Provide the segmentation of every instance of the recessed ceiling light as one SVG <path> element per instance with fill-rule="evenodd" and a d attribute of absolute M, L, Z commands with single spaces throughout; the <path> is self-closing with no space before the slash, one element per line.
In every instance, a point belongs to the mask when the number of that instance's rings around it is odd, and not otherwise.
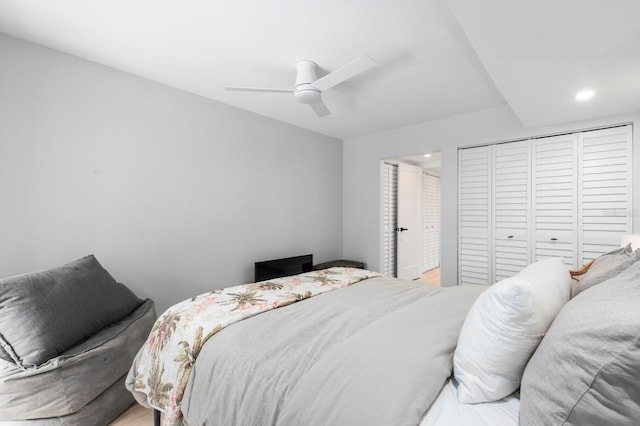
<path fill-rule="evenodd" d="M 426 158 L 430 158 L 431 156 L 431 154 L 424 154 L 425 159 Z"/>
<path fill-rule="evenodd" d="M 579 101 L 585 101 L 590 99 L 594 97 L 595 93 L 595 91 L 590 89 L 580 90 L 575 96 L 575 99 Z"/>

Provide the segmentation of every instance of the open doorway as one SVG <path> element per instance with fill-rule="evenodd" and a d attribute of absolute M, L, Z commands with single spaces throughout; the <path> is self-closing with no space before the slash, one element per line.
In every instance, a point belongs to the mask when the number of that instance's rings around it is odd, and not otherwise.
<path fill-rule="evenodd" d="M 381 248 L 381 265 L 383 274 L 406 279 L 420 279 L 431 284 L 440 284 L 440 181 L 440 152 L 431 152 L 417 155 L 393 158 L 382 161 L 381 198 L 382 239 Z"/>

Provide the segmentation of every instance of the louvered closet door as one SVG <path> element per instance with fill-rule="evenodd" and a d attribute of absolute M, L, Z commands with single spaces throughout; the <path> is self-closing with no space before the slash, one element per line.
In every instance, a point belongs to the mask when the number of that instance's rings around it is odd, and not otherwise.
<path fill-rule="evenodd" d="M 533 261 L 554 257 L 561 257 L 568 266 L 576 268 L 577 262 L 577 134 L 565 135 L 536 139 L 533 146 L 534 151 L 532 168 L 533 214 L 534 237 L 533 242 Z"/>
<path fill-rule="evenodd" d="M 458 272 L 460 284 L 478 284 L 491 285 L 491 243 L 490 239 L 491 219 L 491 207 L 490 203 L 491 185 L 490 150 L 487 146 L 459 150 L 459 198 L 458 202 L 459 220 L 459 231 L 458 252 L 459 265 Z"/>
<path fill-rule="evenodd" d="M 579 265 L 585 264 L 600 255 L 619 247 L 622 235 L 632 233 L 632 195 L 631 191 L 632 171 L 632 142 L 631 125 L 621 127 L 585 132 L 579 134 L 579 179 L 578 208 L 581 233 L 580 236 Z"/>
<path fill-rule="evenodd" d="M 423 225 L 424 229 L 423 240 L 423 270 L 426 271 L 436 268 L 440 266 L 440 178 L 425 173 L 423 176 Z"/>
<path fill-rule="evenodd" d="M 530 217 L 530 159 L 529 148 L 531 144 L 526 141 L 501 144 L 494 146 L 494 176 L 493 199 L 494 223 L 494 280 L 497 281 L 514 275 L 530 263 L 529 237 Z"/>
<path fill-rule="evenodd" d="M 396 258 L 397 252 L 397 233 L 395 229 L 397 226 L 397 186 L 398 166 L 393 164 L 384 163 L 383 168 L 383 237 L 383 257 L 382 274 L 389 276 L 397 276 Z"/>
<path fill-rule="evenodd" d="M 441 207 L 441 182 L 439 176 L 432 176 L 431 183 L 432 190 L 431 192 L 433 201 L 431 210 L 432 218 L 431 216 L 432 223 L 431 234 L 430 257 L 432 268 L 430 269 L 440 267 L 440 259 L 441 249 L 440 245 L 441 237 L 441 219 L 440 215 Z"/>

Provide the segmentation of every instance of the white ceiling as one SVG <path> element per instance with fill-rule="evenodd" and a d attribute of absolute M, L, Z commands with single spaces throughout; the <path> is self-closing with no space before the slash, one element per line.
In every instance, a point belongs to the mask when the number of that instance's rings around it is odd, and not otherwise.
<path fill-rule="evenodd" d="M 414 165 L 423 169 L 428 170 L 435 172 L 439 175 L 441 168 L 441 152 L 439 151 L 432 152 L 407 156 L 399 157 L 392 159 L 400 162 L 404 162 L 409 164 Z M 429 157 L 425 157 L 426 154 Z"/>
<path fill-rule="evenodd" d="M 525 126 L 538 126 L 640 110 L 640 0 L 392 0 L 326 0 L 322 2 L 303 0 L 192 0 L 179 2 L 171 0 L 0 0 L 0 32 L 15 36 L 317 132 L 341 138 L 347 138 L 501 105 L 507 102 Z M 323 75 L 366 53 L 376 60 L 380 66 L 326 92 L 321 96 L 333 115 L 321 118 L 286 94 L 228 92 L 222 88 L 227 85 L 240 86 L 293 87 L 296 61 L 303 59 L 315 60 Z M 598 94 L 586 104 L 577 104 L 573 99 L 576 89 L 590 85 Z"/>
<path fill-rule="evenodd" d="M 509 105 L 526 127 L 534 127 L 640 111 L 640 0 L 544 0 L 540 1 L 488 0 L 449 0 L 451 8 L 489 74 Z M 591 88 L 597 94 L 590 102 L 579 103 L 575 102 L 575 94 L 585 88 Z"/>

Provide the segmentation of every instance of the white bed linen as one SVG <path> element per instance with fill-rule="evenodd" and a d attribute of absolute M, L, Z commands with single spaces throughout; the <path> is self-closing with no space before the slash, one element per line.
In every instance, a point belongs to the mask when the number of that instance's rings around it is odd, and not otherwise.
<path fill-rule="evenodd" d="M 479 426 L 493 426 L 498 425 L 503 426 L 518 425 L 520 400 L 515 394 L 506 397 L 501 400 L 487 403 L 471 404 L 460 403 L 457 398 L 457 384 L 454 380 L 449 379 L 425 416 L 419 426 L 466 426 L 470 425 Z"/>

